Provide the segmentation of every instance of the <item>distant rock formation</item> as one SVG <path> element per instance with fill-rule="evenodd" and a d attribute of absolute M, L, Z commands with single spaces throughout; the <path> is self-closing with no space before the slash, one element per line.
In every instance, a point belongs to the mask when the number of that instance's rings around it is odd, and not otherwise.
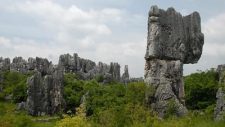
<path fill-rule="evenodd" d="M 183 72 L 183 64 L 196 63 L 199 59 L 201 57 L 203 44 L 204 44 L 204 36 L 201 32 L 201 24 L 199 12 L 195 12 L 187 16 L 183 16 L 172 8 L 168 8 L 166 11 L 158 8 L 157 6 L 152 6 L 149 12 L 148 23 L 148 27 L 147 48 L 145 56 L 145 72 L 144 76 L 146 85 L 150 88 L 155 90 L 153 94 L 149 94 L 149 91 L 146 92 L 147 103 L 158 113 L 160 117 L 164 117 L 171 104 L 169 103 L 173 103 L 177 116 L 181 116 L 187 113 L 187 109 L 184 105 L 184 95 Z"/>
<path fill-rule="evenodd" d="M 124 70 L 124 72 L 121 78 L 123 83 L 126 84 L 128 83 L 130 79 L 129 80 L 129 76 L 128 65 L 125 65 Z"/>
<path fill-rule="evenodd" d="M 10 59 L 9 58 L 5 58 L 5 59 L 1 57 L 0 58 L 0 69 L 1 73 L 3 71 L 9 71 L 10 69 Z"/>
<path fill-rule="evenodd" d="M 214 118 L 217 122 L 219 120 L 224 120 L 225 112 L 225 65 L 220 65 L 217 67 L 217 71 L 219 79 L 219 84 L 222 85 L 224 85 L 218 89 L 216 96 L 217 100 L 215 109 L 214 110 Z"/>
<path fill-rule="evenodd" d="M 9 58 L 5 58 L 5 59 L 1 57 L 0 56 L 0 92 L 2 92 L 3 88 L 3 86 L 1 84 L 2 83 L 4 79 L 3 76 L 3 72 L 5 71 L 9 71 L 10 69 L 10 59 Z"/>
<path fill-rule="evenodd" d="M 75 73 L 80 76 L 81 79 L 87 80 L 95 78 L 95 76 L 99 75 L 103 76 L 104 80 L 104 83 L 107 83 L 113 81 L 120 81 L 120 65 L 117 63 L 115 63 L 111 62 L 110 65 L 105 64 L 101 62 L 97 63 L 99 64 L 97 66 L 96 63 L 90 60 L 81 58 L 77 55 L 79 54 L 74 53 L 72 57 L 70 54 L 65 54 L 60 56 L 58 65 L 62 67 L 64 70 L 64 72 L 70 72 Z"/>

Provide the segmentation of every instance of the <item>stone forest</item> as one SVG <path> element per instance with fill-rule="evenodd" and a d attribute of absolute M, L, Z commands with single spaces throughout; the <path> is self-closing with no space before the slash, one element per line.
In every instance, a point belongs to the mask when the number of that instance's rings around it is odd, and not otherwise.
<path fill-rule="evenodd" d="M 172 7 L 165 10 L 161 9 L 156 6 L 152 6 L 148 14 L 148 23 L 147 44 L 140 44 L 146 46 L 145 56 L 142 57 L 145 62 L 145 66 L 140 66 L 144 71 L 143 78 L 133 78 L 129 76 L 128 63 L 122 72 L 120 64 L 116 62 L 106 63 L 100 62 L 96 63 L 91 60 L 79 57 L 77 53 L 60 55 L 58 59 L 58 64 L 54 64 L 47 59 L 39 56 L 35 58 L 30 57 L 27 60 L 20 56 L 12 59 L 0 57 L 0 127 L 86 127 L 187 127 L 225 127 L 225 65 L 220 65 L 216 68 L 198 72 L 185 76 L 183 74 L 183 64 L 196 64 L 201 57 L 204 43 L 204 33 L 201 32 L 201 21 L 200 14 L 196 12 L 183 16 Z"/>

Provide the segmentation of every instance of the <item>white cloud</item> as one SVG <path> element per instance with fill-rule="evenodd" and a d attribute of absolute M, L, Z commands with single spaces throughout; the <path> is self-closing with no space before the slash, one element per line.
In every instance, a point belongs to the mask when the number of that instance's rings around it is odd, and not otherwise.
<path fill-rule="evenodd" d="M 225 12 L 223 13 L 222 13 L 217 16 L 211 18 L 204 23 L 202 24 L 203 28 L 202 30 L 205 36 L 205 43 L 203 51 L 203 53 L 207 55 L 218 56 L 225 56 L 225 35 Z"/>
<path fill-rule="evenodd" d="M 14 3 L 7 8 L 9 12 L 20 13 L 36 21 L 34 22 L 38 24 L 39 29 L 43 30 L 51 38 L 46 40 L 38 40 L 34 38 L 28 38 L 24 35 L 19 33 L 15 36 L 6 37 L 0 35 L 0 54 L 5 57 L 23 56 L 25 58 L 38 56 L 47 58 L 55 63 L 57 63 L 60 54 L 77 52 L 81 57 L 90 59 L 96 61 L 94 62 L 102 61 L 106 63 L 112 62 L 119 62 L 121 65 L 121 73 L 125 64 L 128 64 L 132 76 L 142 76 L 144 59 L 145 46 L 146 42 L 144 38 L 147 35 L 140 36 L 134 32 L 119 28 L 119 32 L 124 31 L 123 36 L 117 37 L 118 27 L 115 31 L 114 28 L 117 24 L 119 27 L 122 23 L 127 25 L 127 22 L 132 22 L 134 25 L 137 18 L 139 23 L 141 15 L 134 14 L 130 14 L 122 10 L 115 8 L 106 8 L 98 10 L 91 9 L 87 10 L 80 8 L 76 5 L 64 6 L 50 0 L 43 0 L 31 1 L 32 0 L 18 3 Z"/>
<path fill-rule="evenodd" d="M 220 14 L 220 15 L 210 18 L 207 22 L 203 23 L 203 32 L 206 33 L 204 34 L 213 38 L 219 38 L 224 37 L 225 33 L 225 12 L 223 13 Z"/>

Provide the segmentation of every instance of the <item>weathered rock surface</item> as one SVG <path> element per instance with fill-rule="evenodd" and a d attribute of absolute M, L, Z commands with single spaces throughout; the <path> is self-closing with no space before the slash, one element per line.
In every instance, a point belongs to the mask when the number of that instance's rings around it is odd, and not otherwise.
<path fill-rule="evenodd" d="M 103 77 L 103 83 L 109 83 L 113 81 L 120 81 L 120 64 L 111 62 L 110 65 L 100 62 L 96 66 L 96 63 L 91 60 L 80 58 L 75 52 L 72 57 L 70 54 L 65 54 L 60 56 L 58 65 L 54 65 L 46 59 L 38 57 L 34 58 L 29 57 L 27 61 L 21 57 L 14 57 L 11 64 L 9 58 L 4 59 L 0 57 L 0 84 L 4 80 L 1 72 L 8 71 L 14 71 L 19 72 L 24 74 L 27 73 L 33 73 L 33 76 L 28 78 L 27 81 L 28 88 L 27 93 L 27 101 L 25 102 L 18 103 L 18 110 L 22 109 L 26 109 L 30 115 L 36 116 L 45 115 L 51 115 L 57 113 L 61 111 L 64 105 L 63 92 L 63 76 L 65 72 L 69 72 L 76 73 L 82 79 L 87 80 L 92 79 L 100 75 Z M 12 94 L 5 99 L 11 100 Z M 0 93 L 4 88 L 0 85 Z"/>
<path fill-rule="evenodd" d="M 1 83 L 2 83 L 4 79 L 3 74 L 4 71 L 9 71 L 10 69 L 10 59 L 9 58 L 5 58 L 5 59 L 1 57 L 0 58 L 0 92 L 4 91 L 3 90 L 3 87 Z"/>
<path fill-rule="evenodd" d="M 98 75 L 102 75 L 104 78 L 104 82 L 106 83 L 110 82 L 114 80 L 116 81 L 120 81 L 120 65 L 117 63 L 115 63 L 111 62 L 110 65 L 105 64 L 101 62 L 97 63 L 99 64 L 97 66 L 96 63 L 90 60 L 81 58 L 75 53 L 74 54 L 72 57 L 70 54 L 65 54 L 60 56 L 58 65 L 64 68 L 64 72 L 70 72 L 75 73 L 80 76 L 80 78 L 85 80 L 92 79 L 96 76 Z"/>
<path fill-rule="evenodd" d="M 158 8 L 157 6 L 152 6 L 149 13 L 148 24 L 148 32 L 147 45 L 147 49 L 145 57 L 146 60 L 156 58 L 156 59 L 173 60 L 180 60 L 181 62 L 185 64 L 192 63 L 196 63 L 199 59 L 202 53 L 202 49 L 204 41 L 204 35 L 201 33 L 200 16 L 198 12 L 195 12 L 187 16 L 183 16 L 172 8 L 168 8 L 166 11 Z"/>
<path fill-rule="evenodd" d="M 10 69 L 10 59 L 9 58 L 5 58 L 5 59 L 1 57 L 0 58 L 0 72 L 5 71 L 9 71 Z"/>
<path fill-rule="evenodd" d="M 167 9 L 166 11 L 158 8 L 157 6 L 152 6 L 149 13 L 148 24 L 148 30 L 147 47 L 145 57 L 146 62 L 145 67 L 145 82 L 147 86 L 146 96 L 147 102 L 158 113 L 160 117 L 164 117 L 171 105 L 173 103 L 177 116 L 181 116 L 187 113 L 187 109 L 184 105 L 184 94 L 183 71 L 183 64 L 196 63 L 199 59 L 201 57 L 203 44 L 204 44 L 204 36 L 201 32 L 200 18 L 199 13 L 195 12 L 187 16 L 183 16 L 172 8 Z M 151 91 L 147 90 L 151 89 Z"/>
<path fill-rule="evenodd" d="M 36 116 L 44 115 L 49 114 L 54 114 L 61 111 L 63 107 L 64 103 L 63 96 L 63 69 L 59 67 L 54 67 L 50 73 L 46 74 L 46 75 L 41 73 L 40 71 L 36 71 L 34 75 L 27 80 L 28 88 L 28 95 L 26 105 L 27 103 L 26 107 L 29 114 Z"/>
<path fill-rule="evenodd" d="M 222 87 L 218 89 L 216 96 L 217 100 L 215 109 L 214 110 L 214 118 L 216 121 L 220 120 L 224 120 L 225 112 L 225 65 L 218 65 L 217 70 L 219 80 L 219 84 L 223 85 L 222 86 Z"/>
<path fill-rule="evenodd" d="M 130 80 L 129 77 L 128 65 L 125 65 L 124 70 L 124 72 L 121 78 L 122 82 L 125 84 L 127 84 L 129 81 Z"/>
<path fill-rule="evenodd" d="M 13 57 L 12 63 L 10 65 L 10 71 L 16 71 L 22 73 L 27 73 L 27 61 L 25 60 L 21 57 L 15 57 L 14 59 Z"/>

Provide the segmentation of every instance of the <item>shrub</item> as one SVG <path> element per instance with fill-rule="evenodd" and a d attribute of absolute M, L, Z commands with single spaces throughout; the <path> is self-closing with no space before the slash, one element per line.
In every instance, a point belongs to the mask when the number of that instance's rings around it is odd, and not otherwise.
<path fill-rule="evenodd" d="M 185 96 L 186 104 L 189 109 L 204 109 L 209 106 L 213 104 L 215 104 L 216 98 L 216 93 L 218 88 L 217 73 L 213 70 L 208 70 L 210 71 L 195 73 L 185 77 L 184 79 L 185 85 Z"/>
<path fill-rule="evenodd" d="M 26 94 L 27 88 L 26 79 L 27 81 L 27 78 L 31 75 L 29 74 L 22 74 L 18 72 L 10 72 L 8 71 L 3 73 L 3 79 L 4 79 L 2 83 L 1 84 L 3 88 L 3 90 L 0 96 L 1 96 L 2 99 L 7 96 L 12 95 L 12 98 L 15 103 L 22 102 L 20 101 L 25 101 L 27 96 Z"/>

